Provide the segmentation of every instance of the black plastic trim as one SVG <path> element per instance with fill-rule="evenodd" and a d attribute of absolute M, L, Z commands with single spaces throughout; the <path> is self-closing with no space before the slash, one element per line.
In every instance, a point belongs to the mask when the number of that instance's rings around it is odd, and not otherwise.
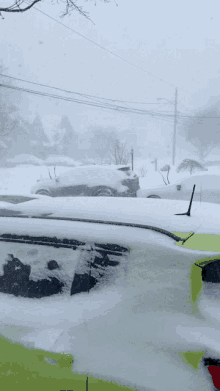
<path fill-rule="evenodd" d="M 84 222 L 89 223 L 110 225 L 121 226 L 130 227 L 134 228 L 147 229 L 161 233 L 173 239 L 178 242 L 180 241 L 184 241 L 185 239 L 178 236 L 168 231 L 161 228 L 150 226 L 148 225 L 136 224 L 121 222 L 108 221 L 98 220 L 85 219 L 71 218 L 46 216 L 46 217 L 41 216 L 37 216 L 19 215 L 18 216 L 14 215 L 13 218 L 27 218 L 47 220 L 69 221 L 80 222 Z M 0 216 L 1 217 L 10 217 L 8 216 Z"/>

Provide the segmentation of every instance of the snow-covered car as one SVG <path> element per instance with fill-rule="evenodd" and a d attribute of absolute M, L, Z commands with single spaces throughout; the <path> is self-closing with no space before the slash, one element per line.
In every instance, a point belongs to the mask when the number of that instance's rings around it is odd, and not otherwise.
<path fill-rule="evenodd" d="M 44 198 L 2 207 L 0 211 L 0 334 L 11 341 L 28 347 L 26 357 L 34 348 L 37 356 L 52 360 L 55 354 L 60 354 L 60 361 L 64 353 L 70 355 L 73 360 L 72 369 L 73 373 L 108 381 L 108 390 L 115 390 L 114 382 L 143 391 L 183 391 L 190 390 L 209 391 L 214 390 L 210 367 L 220 356 L 220 332 L 219 299 L 213 296 L 219 292 L 220 234 L 220 205 L 193 203 L 182 201 L 150 200 L 134 198 L 117 199 L 104 197 L 100 199 L 87 197 L 54 199 Z M 67 379 L 53 384 L 51 389 L 70 389 Z M 59 372 L 59 360 L 55 371 Z M 75 379 L 77 388 L 80 381 Z M 72 389 L 76 386 L 72 380 Z"/>
<path fill-rule="evenodd" d="M 193 185 L 196 184 L 196 187 L 194 196 L 194 200 L 203 202 L 220 203 L 220 175 L 208 174 L 200 174 L 198 175 L 193 175 L 187 178 L 183 179 L 179 181 L 174 184 L 167 185 L 163 185 L 159 187 L 139 190 L 138 195 L 139 197 L 154 198 L 158 198 L 170 200 L 188 200 L 190 196 L 192 189 Z"/>
<path fill-rule="evenodd" d="M 93 166 L 86 166 L 76 167 L 57 177 L 46 181 L 41 181 L 32 187 L 31 192 L 33 194 L 39 194 L 53 197 L 84 196 L 98 196 L 131 197 L 136 197 L 138 189 L 140 189 L 138 176 L 126 166 L 100 166 L 97 165 Z"/>

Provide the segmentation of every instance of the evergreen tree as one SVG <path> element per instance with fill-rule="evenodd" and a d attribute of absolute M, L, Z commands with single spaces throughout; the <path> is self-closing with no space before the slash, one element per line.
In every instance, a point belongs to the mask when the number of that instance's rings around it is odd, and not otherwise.
<path fill-rule="evenodd" d="M 44 144 L 48 143 L 48 139 L 45 133 L 45 132 L 41 118 L 39 114 L 37 114 L 33 121 L 30 125 L 31 138 L 30 145 L 30 152 L 34 155 L 40 158 L 45 158 L 47 154 L 46 151 Z"/>
<path fill-rule="evenodd" d="M 48 142 L 48 139 L 45 133 L 41 118 L 39 114 L 38 113 L 32 123 L 31 127 L 32 135 L 32 139 L 42 143 L 44 142 Z"/>
<path fill-rule="evenodd" d="M 20 117 L 16 117 L 14 121 L 14 125 L 12 129 L 11 128 L 10 136 L 5 139 L 7 141 L 5 141 L 8 147 L 8 152 L 7 156 L 12 157 L 16 155 L 24 153 L 29 154 L 30 152 L 30 148 L 31 136 L 29 126 L 30 124 L 22 118 Z"/>
<path fill-rule="evenodd" d="M 62 147 L 62 154 L 66 156 L 73 157 L 74 157 L 74 152 L 77 146 L 77 138 L 72 125 L 68 117 L 69 116 L 62 116 L 59 126 L 59 131 L 64 134 L 61 141 Z"/>

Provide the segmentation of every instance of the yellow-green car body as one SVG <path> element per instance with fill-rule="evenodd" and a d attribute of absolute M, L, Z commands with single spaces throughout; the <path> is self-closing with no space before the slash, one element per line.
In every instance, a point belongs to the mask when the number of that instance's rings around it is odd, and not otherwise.
<path fill-rule="evenodd" d="M 192 263 L 191 267 L 190 280 L 190 300 L 192 308 L 192 313 L 194 314 L 198 313 L 198 309 L 197 304 L 200 297 L 203 291 L 202 270 L 205 266 L 220 260 L 220 234 L 216 234 L 216 230 L 212 228 L 210 233 L 203 233 L 207 230 L 203 229 L 198 229 L 196 233 L 192 232 L 187 233 L 175 232 L 174 233 L 184 238 L 185 236 L 185 240 L 181 242 L 177 242 L 177 245 L 182 246 L 187 249 L 196 250 L 207 252 L 217 252 L 216 256 L 206 256 L 199 258 L 196 262 Z M 198 369 L 200 360 L 204 355 L 205 351 L 199 351 L 195 352 L 186 352 L 183 357 L 189 365 L 192 365 L 194 369 Z"/>
<path fill-rule="evenodd" d="M 216 205 L 196 203 L 192 205 L 191 216 L 177 216 L 176 214 L 185 212 L 188 208 L 188 202 L 164 201 L 140 199 L 120 199 L 98 198 L 88 199 L 84 197 L 53 200 L 46 198 L 11 205 L 0 205 L 0 239 L 16 243 L 20 246 L 23 239 L 21 250 L 17 250 L 16 256 L 20 256 L 28 262 L 24 255 L 24 245 L 31 245 L 29 234 L 33 238 L 45 236 L 52 238 L 61 236 L 69 240 L 74 239 L 88 243 L 105 243 L 110 242 L 128 249 L 130 262 L 128 275 L 120 277 L 118 281 L 124 293 L 127 283 L 131 292 L 131 298 L 145 293 L 143 286 L 139 292 L 139 279 L 146 282 L 146 288 L 155 286 L 155 281 L 164 285 L 164 289 L 168 289 L 176 275 L 175 285 L 180 287 L 185 297 L 181 303 L 185 308 L 179 308 L 189 314 L 196 315 L 199 310 L 197 305 L 203 289 L 202 272 L 201 266 L 208 264 L 213 260 L 220 259 L 220 230 L 217 223 L 214 228 L 212 222 L 220 212 L 220 206 Z M 31 333 L 29 329 L 28 338 L 14 334 L 14 341 L 30 348 L 28 350 L 18 345 L 18 350 L 24 349 L 24 362 L 26 357 L 37 357 L 41 363 L 39 368 L 41 381 L 49 384 L 52 380 L 46 379 L 46 369 L 51 372 L 52 379 L 58 367 L 61 371 L 54 390 L 71 388 L 70 384 L 75 375 L 71 373 L 71 364 L 74 357 L 67 351 L 53 350 L 53 344 L 48 344 L 48 349 L 40 344 L 39 340 L 31 346 Z M 40 301 L 32 301 L 33 305 L 23 306 L 24 300 L 10 298 L 8 307 L 4 306 L 3 295 L 0 292 L 0 304 L 3 309 L 0 313 L 1 335 L 11 340 L 13 321 L 16 328 L 16 334 L 23 321 L 28 323 L 28 316 L 31 311 L 36 312 Z M 89 390 L 105 389 L 111 391 L 116 390 L 118 386 L 89 375 L 88 380 L 85 372 L 81 368 L 78 372 L 84 387 L 86 380 L 90 382 Z M 183 349 L 179 354 L 183 361 L 195 369 L 199 369 L 199 363 L 204 354 L 203 350 L 188 351 Z M 135 281 L 131 262 L 136 262 L 135 255 L 139 256 L 140 269 L 143 266 L 143 273 L 140 271 Z M 58 322 L 55 307 L 51 317 L 45 317 L 45 329 L 52 326 L 52 319 Z M 32 327 L 38 330 L 44 319 L 42 313 L 38 319 L 35 315 Z M 163 254 L 170 254 L 170 260 L 171 264 L 167 264 L 167 269 L 158 262 L 163 262 Z M 56 304 L 61 312 L 61 297 L 56 301 L 53 297 L 50 302 Z M 21 303 L 20 311 L 23 315 L 23 320 L 19 317 L 19 313 L 15 311 L 17 304 Z M 53 366 L 44 361 L 45 356 L 56 361 Z M 149 271 L 144 269 L 145 265 L 145 260 L 149 261 Z M 138 314 L 143 310 L 139 304 L 137 308 Z M 67 323 L 70 312 L 66 311 L 65 314 Z M 107 309 L 110 313 L 114 308 L 113 304 Z M 88 308 L 85 319 L 92 325 L 88 317 Z M 80 384 L 77 389 L 81 389 L 80 378 L 75 377 Z M 153 274 L 158 269 L 158 280 Z M 62 320 L 61 329 L 65 329 L 65 324 Z M 6 319 L 2 311 L 8 311 Z M 119 297 L 114 304 L 120 305 Z M 83 293 L 82 302 L 87 300 Z M 32 379 L 30 378 L 27 383 L 32 385 Z M 151 264 L 151 254 L 155 262 Z M 30 346 L 38 348 L 31 351 Z M 11 244 L 12 250 L 17 246 Z M 80 328 L 77 335 L 80 339 Z M 60 388 L 65 379 L 65 385 Z M 129 299 L 130 293 L 126 291 Z M 151 253 L 155 248 L 155 254 Z M 117 383 L 117 375 L 114 382 Z"/>

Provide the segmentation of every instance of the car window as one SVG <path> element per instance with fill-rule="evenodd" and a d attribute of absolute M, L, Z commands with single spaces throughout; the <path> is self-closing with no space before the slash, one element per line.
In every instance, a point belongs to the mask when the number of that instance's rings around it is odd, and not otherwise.
<path fill-rule="evenodd" d="M 69 171 L 62 174 L 58 177 L 60 180 L 63 179 L 70 177 L 74 177 L 75 173 L 75 169 L 74 171 L 72 170 Z"/>
<path fill-rule="evenodd" d="M 198 191 L 198 187 L 200 189 L 202 181 L 202 177 L 200 176 L 194 176 L 196 177 L 189 178 L 185 180 L 182 181 L 182 186 L 187 190 L 192 190 L 194 185 L 195 184 L 197 188 Z"/>
<path fill-rule="evenodd" d="M 214 175 L 211 175 L 207 176 L 203 176 L 202 179 L 202 189 L 205 190 L 212 190 L 216 189 L 220 190 L 220 176 Z"/>
<path fill-rule="evenodd" d="M 220 260 L 218 259 L 214 260 L 211 261 L 213 262 L 209 263 L 202 268 L 202 281 L 207 282 L 216 283 L 220 283 Z"/>
<path fill-rule="evenodd" d="M 200 176 L 194 176 L 191 178 L 186 178 L 188 179 L 182 181 L 182 185 L 185 189 L 190 190 L 192 189 L 194 184 L 196 184 L 197 190 L 197 191 L 201 189 L 200 188 L 203 190 L 219 189 L 220 191 L 220 176 L 214 175 L 202 175 Z"/>
<path fill-rule="evenodd" d="M 34 298 L 40 298 L 60 294 L 70 296 L 79 293 L 98 289 L 104 285 L 112 284 L 120 274 L 120 269 L 123 274 L 123 263 L 126 263 L 131 249 L 110 243 L 102 244 L 95 243 L 89 244 L 73 240 L 61 240 L 43 237 L 39 238 L 6 234 L 1 237 L 0 247 L 1 251 L 0 262 L 0 292 L 11 294 L 15 296 Z"/>
<path fill-rule="evenodd" d="M 0 264 L 1 269 L 0 282 L 0 290 L 1 292 L 23 297 L 40 298 L 60 293 L 67 293 L 70 289 L 74 272 L 78 259 L 78 254 L 71 249 L 65 248 L 56 248 L 52 246 L 37 245 L 31 244 L 7 242 L 0 242 L 1 251 Z"/>

